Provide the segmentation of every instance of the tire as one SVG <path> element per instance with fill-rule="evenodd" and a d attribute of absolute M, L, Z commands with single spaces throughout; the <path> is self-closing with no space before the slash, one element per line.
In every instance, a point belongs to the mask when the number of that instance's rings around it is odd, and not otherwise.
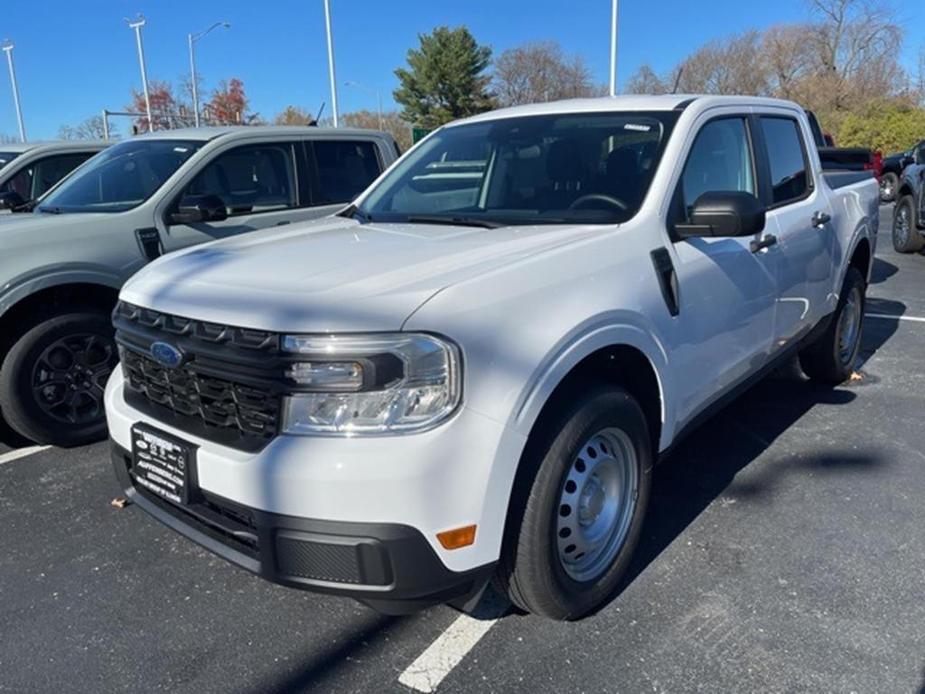
<path fill-rule="evenodd" d="M 26 332 L 14 343 L 0 367 L 0 409 L 11 428 L 21 435 L 39 444 L 50 444 L 68 447 L 84 444 L 104 438 L 107 430 L 103 407 L 103 391 L 108 377 L 118 360 L 111 323 L 108 315 L 100 312 L 81 312 L 55 316 L 45 320 Z"/>
<path fill-rule="evenodd" d="M 815 381 L 831 384 L 841 383 L 848 379 L 853 372 L 861 342 L 864 312 L 866 299 L 866 282 L 858 268 L 849 267 L 842 288 L 836 310 L 826 330 L 819 338 L 800 353 L 800 363 L 805 374 Z"/>
<path fill-rule="evenodd" d="M 925 244 L 925 239 L 917 229 L 913 197 L 905 194 L 897 203 L 894 210 L 892 228 L 892 238 L 894 249 L 901 253 L 912 253 L 921 250 Z"/>
<path fill-rule="evenodd" d="M 652 466 L 652 446 L 647 422 L 639 403 L 624 389 L 598 387 L 566 399 L 569 403 L 542 426 L 527 445 L 512 500 L 505 541 L 494 584 L 519 607 L 528 612 L 558 620 L 577 619 L 602 606 L 614 593 L 629 565 L 638 541 L 650 494 Z M 585 544 L 586 533 L 602 539 L 595 550 Z M 609 502 L 620 501 L 612 508 Z"/>
<path fill-rule="evenodd" d="M 882 175 L 880 183 L 880 199 L 884 202 L 893 202 L 896 198 L 896 193 L 899 187 L 899 178 L 897 174 L 889 172 Z"/>

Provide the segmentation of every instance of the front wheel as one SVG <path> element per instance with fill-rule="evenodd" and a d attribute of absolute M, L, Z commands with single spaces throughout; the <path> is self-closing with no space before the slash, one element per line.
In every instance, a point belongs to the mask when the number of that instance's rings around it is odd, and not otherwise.
<path fill-rule="evenodd" d="M 896 251 L 902 253 L 910 253 L 920 251 L 925 245 L 925 239 L 917 229 L 915 220 L 914 201 L 912 196 L 907 195 L 902 197 L 896 205 L 893 216 L 892 235 L 893 246 Z"/>
<path fill-rule="evenodd" d="M 103 438 L 106 432 L 106 424 L 103 408 L 103 396 L 106 382 L 118 360 L 111 324 L 107 314 L 84 312 L 56 316 L 41 323 L 21 336 L 9 351 L 0 370 L 0 408 L 11 427 L 21 435 L 37 443 L 70 446 L 80 445 Z"/>
<path fill-rule="evenodd" d="M 866 280 L 857 268 L 849 266 L 835 312 L 827 329 L 819 338 L 800 353 L 800 363 L 805 373 L 813 380 L 831 384 L 842 383 L 850 377 L 854 369 L 860 347 L 866 298 Z"/>
<path fill-rule="evenodd" d="M 559 620 L 576 619 L 600 607 L 613 594 L 628 567 L 638 541 L 648 501 L 651 482 L 652 453 L 647 421 L 637 401 L 622 388 L 592 389 L 582 397 L 570 399 L 568 406 L 529 444 L 522 463 L 527 474 L 517 476 L 522 494 L 515 493 L 507 536 L 497 576 L 498 583 L 516 605 L 529 612 Z"/>

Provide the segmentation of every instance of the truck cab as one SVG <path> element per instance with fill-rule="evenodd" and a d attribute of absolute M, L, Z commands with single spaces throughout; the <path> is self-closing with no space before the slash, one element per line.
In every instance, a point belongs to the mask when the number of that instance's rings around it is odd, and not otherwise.
<path fill-rule="evenodd" d="M 0 226 L 0 412 L 14 430 L 34 442 L 72 445 L 103 437 L 106 427 L 103 412 L 103 387 L 117 359 L 109 317 L 125 279 L 159 256 L 192 246 L 270 228 L 282 227 L 329 215 L 357 196 L 395 160 L 397 150 L 391 136 L 375 131 L 305 127 L 226 127 L 172 130 L 143 135 L 115 144 L 91 160 L 42 198 L 31 213 L 14 216 Z"/>
<path fill-rule="evenodd" d="M 0 212 L 20 211 L 25 210 L 80 165 L 109 146 L 110 142 L 82 140 L 27 143 L 12 143 L 0 145 Z"/>
<path fill-rule="evenodd" d="M 893 217 L 892 241 L 896 251 L 902 253 L 913 253 L 925 248 L 925 140 L 916 146 L 910 153 L 910 161 L 903 171 L 899 180 Z"/>

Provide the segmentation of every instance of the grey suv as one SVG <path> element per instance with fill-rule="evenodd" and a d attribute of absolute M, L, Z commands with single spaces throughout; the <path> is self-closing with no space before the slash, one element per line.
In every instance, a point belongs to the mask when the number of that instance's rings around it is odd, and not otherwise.
<path fill-rule="evenodd" d="M 111 146 L 43 197 L 32 213 L 0 223 L 0 413 L 16 432 L 38 443 L 75 446 L 104 436 L 103 388 L 118 358 L 110 318 L 121 284 L 145 264 L 166 252 L 234 235 L 325 216 L 339 209 L 367 187 L 399 154 L 391 136 L 374 131 L 304 127 L 235 127 L 173 130 L 145 135 Z"/>

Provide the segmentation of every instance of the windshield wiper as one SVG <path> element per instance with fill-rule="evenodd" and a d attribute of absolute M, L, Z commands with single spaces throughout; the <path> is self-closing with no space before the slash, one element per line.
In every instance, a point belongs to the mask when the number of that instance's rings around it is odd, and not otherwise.
<path fill-rule="evenodd" d="M 56 206 L 49 207 L 47 206 L 41 206 L 37 208 L 40 213 L 51 214 L 61 214 L 62 212 L 61 208 Z"/>
<path fill-rule="evenodd" d="M 508 225 L 499 222 L 472 217 L 456 216 L 426 215 L 409 215 L 406 221 L 410 223 L 425 223 L 476 227 L 493 229 L 503 227 Z"/>

